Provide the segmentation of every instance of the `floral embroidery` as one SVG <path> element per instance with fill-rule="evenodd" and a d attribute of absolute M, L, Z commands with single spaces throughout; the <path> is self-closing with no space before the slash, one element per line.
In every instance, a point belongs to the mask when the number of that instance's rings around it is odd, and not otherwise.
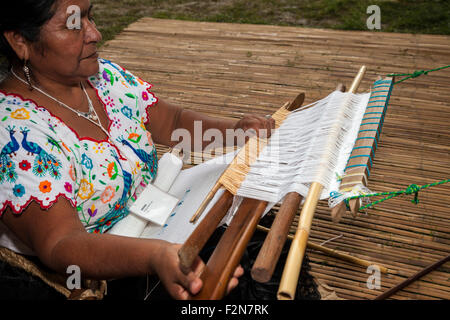
<path fill-rule="evenodd" d="M 17 110 L 11 113 L 11 117 L 18 120 L 26 120 L 30 118 L 30 114 L 29 111 L 24 108 L 20 108 L 22 109 L 17 109 Z"/>
<path fill-rule="evenodd" d="M 14 98 L 11 100 L 7 101 L 7 104 L 14 105 L 20 105 L 21 103 L 21 101 L 15 98 Z"/>
<path fill-rule="evenodd" d="M 132 119 L 133 113 L 132 114 L 132 109 L 127 106 L 125 106 L 121 108 L 121 111 L 127 118 Z"/>
<path fill-rule="evenodd" d="M 69 171 L 69 175 L 73 182 L 74 181 L 76 180 L 75 171 L 72 164 L 71 166 L 70 164 Z"/>
<path fill-rule="evenodd" d="M 97 213 L 98 209 L 96 209 L 95 205 L 93 205 L 88 209 L 88 213 L 90 217 L 94 217 Z"/>
<path fill-rule="evenodd" d="M 22 197 L 25 193 L 25 189 L 23 185 L 19 184 L 20 185 L 15 185 L 13 191 L 14 195 L 17 197 Z"/>
<path fill-rule="evenodd" d="M 118 129 L 122 126 L 119 118 L 115 117 L 113 117 L 112 120 L 112 127 L 114 127 Z"/>
<path fill-rule="evenodd" d="M 140 127 L 144 130 L 146 130 L 145 123 L 145 119 L 146 118 L 142 117 L 140 123 Z"/>
<path fill-rule="evenodd" d="M 115 180 L 118 174 L 118 168 L 116 163 L 115 162 L 110 162 L 107 168 L 107 171 L 108 175 L 111 180 Z"/>
<path fill-rule="evenodd" d="M 94 149 L 95 153 L 103 153 L 106 149 L 106 148 L 103 144 L 99 143 L 98 144 L 97 141 L 93 147 L 93 151 Z"/>
<path fill-rule="evenodd" d="M 31 168 L 31 164 L 26 160 L 24 160 L 19 163 L 19 168 L 25 171 L 27 171 Z"/>
<path fill-rule="evenodd" d="M 130 85 L 134 86 L 138 86 L 138 83 L 134 77 L 122 70 L 120 72 L 125 79 Z"/>
<path fill-rule="evenodd" d="M 111 71 L 106 68 L 105 68 L 102 73 L 102 75 L 103 79 L 110 83 L 112 86 L 114 83 L 114 76 L 113 76 Z"/>
<path fill-rule="evenodd" d="M 39 185 L 39 190 L 43 193 L 47 193 L 51 192 L 52 189 L 51 184 L 49 181 L 45 180 L 46 181 L 42 181 Z"/>
<path fill-rule="evenodd" d="M 83 152 L 81 164 L 86 167 L 86 169 L 90 170 L 91 169 L 93 168 L 93 164 L 91 158 L 90 158 L 84 153 Z"/>
<path fill-rule="evenodd" d="M 91 183 L 85 179 L 82 179 L 81 181 L 79 190 L 78 195 L 81 199 L 85 200 L 89 198 L 93 195 L 94 191 L 92 183 Z"/>
<path fill-rule="evenodd" d="M 107 96 L 105 102 L 108 106 L 113 107 L 115 106 L 114 101 L 111 97 L 108 96 L 108 98 Z"/>
<path fill-rule="evenodd" d="M 72 193 L 73 187 L 71 183 L 67 182 L 66 182 L 64 186 L 65 189 L 68 193 Z"/>
<path fill-rule="evenodd" d="M 139 143 L 140 140 L 142 136 L 136 133 L 131 133 L 130 135 L 129 133 L 128 140 L 129 140 L 133 142 L 134 143 Z"/>
<path fill-rule="evenodd" d="M 101 195 L 101 200 L 103 203 L 107 203 L 111 201 L 113 198 L 115 194 L 115 193 L 114 189 L 110 186 L 107 186 Z"/>

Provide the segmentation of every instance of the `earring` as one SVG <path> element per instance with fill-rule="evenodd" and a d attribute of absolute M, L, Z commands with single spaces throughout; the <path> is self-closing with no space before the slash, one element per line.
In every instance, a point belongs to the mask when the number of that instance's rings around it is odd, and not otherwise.
<path fill-rule="evenodd" d="M 25 75 L 29 88 L 30 91 L 34 90 L 33 89 L 32 83 L 31 80 L 31 72 L 29 67 L 28 66 L 28 62 L 26 59 L 24 62 L 23 71 Z"/>

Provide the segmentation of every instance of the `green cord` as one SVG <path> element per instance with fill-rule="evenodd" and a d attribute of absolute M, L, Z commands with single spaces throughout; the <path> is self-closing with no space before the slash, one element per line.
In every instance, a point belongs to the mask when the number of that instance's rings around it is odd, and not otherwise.
<path fill-rule="evenodd" d="M 354 196 L 348 198 L 344 200 L 348 207 L 349 200 L 354 199 L 364 198 L 387 195 L 387 197 L 368 204 L 363 206 L 359 209 L 360 211 L 373 206 L 382 202 L 403 194 L 407 195 L 415 193 L 414 199 L 410 201 L 415 204 L 419 203 L 418 197 L 418 193 L 420 190 L 439 185 L 450 182 L 450 179 L 446 179 L 441 181 L 432 183 L 421 186 L 417 186 L 416 184 L 411 184 L 404 190 L 389 192 L 374 193 L 370 194 Z"/>
<path fill-rule="evenodd" d="M 389 77 L 396 76 L 404 76 L 404 78 L 400 80 L 395 82 L 394 84 L 397 84 L 401 82 L 411 78 L 415 78 L 420 76 L 424 74 L 426 75 L 431 72 L 441 70 L 450 67 L 450 65 L 446 65 L 448 66 L 445 66 L 433 69 L 427 70 L 417 70 L 410 74 L 389 74 L 386 76 L 391 76 Z"/>

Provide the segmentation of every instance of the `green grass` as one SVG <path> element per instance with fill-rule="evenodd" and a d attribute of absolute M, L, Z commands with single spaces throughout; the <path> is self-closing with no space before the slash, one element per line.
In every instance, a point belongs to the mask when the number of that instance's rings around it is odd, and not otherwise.
<path fill-rule="evenodd" d="M 450 0 L 444 0 L 360 0 L 317 0 L 313 1 L 301 0 L 204 0 L 200 1 L 184 0 L 91 0 L 94 5 L 94 16 L 98 27 L 104 36 L 101 44 L 113 38 L 127 26 L 131 23 L 143 17 L 199 21 L 261 24 L 308 27 L 315 28 L 327 28 L 347 30 L 367 30 L 366 21 L 369 16 L 366 12 L 368 6 L 374 4 L 379 6 L 381 10 L 381 31 L 388 32 L 435 34 L 450 35 Z"/>
<path fill-rule="evenodd" d="M 423 1 L 389 0 L 318 0 L 314 1 L 296 0 L 207 0 L 200 1 L 184 0 L 92 0 L 95 8 L 94 15 L 97 23 L 104 36 L 104 41 L 110 40 L 116 34 L 130 23 L 146 16 L 157 18 L 199 21 L 262 24 L 350 30 L 367 30 L 366 21 L 369 16 L 366 12 L 368 6 L 374 4 L 379 6 L 381 10 L 381 31 L 388 32 L 417 33 L 450 35 L 450 1 L 446 0 Z"/>

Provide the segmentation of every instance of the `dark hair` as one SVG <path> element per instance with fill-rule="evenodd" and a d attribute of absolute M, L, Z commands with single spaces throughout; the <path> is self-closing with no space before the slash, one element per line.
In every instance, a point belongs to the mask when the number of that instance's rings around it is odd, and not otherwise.
<path fill-rule="evenodd" d="M 10 0 L 6 1 L 1 1 L 0 6 L 0 54 L 4 54 L 11 64 L 11 61 L 18 58 L 14 51 L 10 46 L 3 34 L 4 31 L 17 31 L 26 39 L 31 42 L 39 41 L 41 28 L 46 22 L 52 18 L 55 12 L 54 5 L 57 0 Z"/>

